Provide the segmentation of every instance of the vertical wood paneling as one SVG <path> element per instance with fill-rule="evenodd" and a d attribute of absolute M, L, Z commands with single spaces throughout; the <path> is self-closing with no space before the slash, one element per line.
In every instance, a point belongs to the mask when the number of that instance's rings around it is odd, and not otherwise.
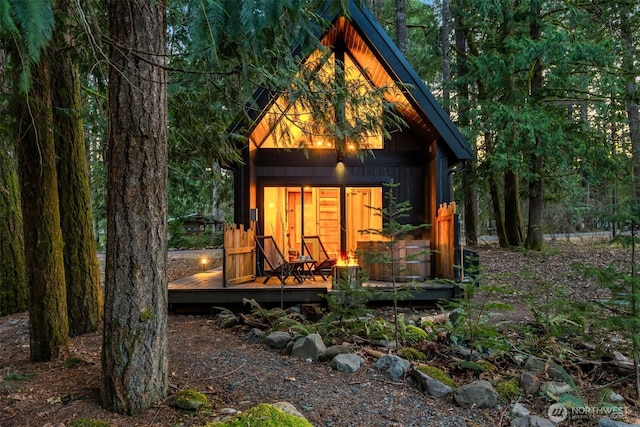
<path fill-rule="evenodd" d="M 250 228 L 245 231 L 242 223 L 238 226 L 235 224 L 229 225 L 225 224 L 223 241 L 224 251 L 224 281 L 225 287 L 232 285 L 251 281 L 255 278 L 256 272 L 255 237 L 255 223 L 252 222 Z"/>

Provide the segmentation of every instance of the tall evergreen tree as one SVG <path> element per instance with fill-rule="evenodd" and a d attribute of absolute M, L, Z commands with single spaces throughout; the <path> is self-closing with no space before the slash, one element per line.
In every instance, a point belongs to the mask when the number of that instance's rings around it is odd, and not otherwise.
<path fill-rule="evenodd" d="M 110 70 L 109 75 L 109 141 L 107 154 L 108 172 L 104 338 L 103 336 L 101 398 L 104 407 L 117 413 L 134 414 L 149 408 L 166 396 L 168 380 L 167 320 L 168 316 L 166 264 L 167 260 L 167 165 L 168 158 L 167 129 L 166 12 L 166 1 L 142 0 L 134 2 L 116 0 L 109 3 Z"/>
<path fill-rule="evenodd" d="M 69 330 L 67 315 L 66 290 L 65 284 L 62 234 L 60 223 L 53 128 L 49 59 L 46 55 L 42 55 L 38 63 L 31 68 L 32 76 L 32 84 L 26 95 L 17 97 L 15 105 L 19 112 L 19 119 L 17 147 L 19 163 L 21 195 L 24 230 L 27 281 L 29 285 L 29 320 L 31 361 L 48 361 L 59 356 L 67 349 Z"/>
<path fill-rule="evenodd" d="M 57 59 L 51 63 L 52 102 L 55 126 L 55 143 L 57 162 L 58 191 L 60 202 L 60 218 L 64 243 L 64 264 L 67 292 L 67 305 L 71 337 L 95 331 L 102 321 L 103 307 L 102 289 L 100 283 L 100 275 L 92 220 L 87 160 L 85 150 L 85 140 L 81 113 L 80 82 L 78 67 L 72 55 L 76 44 L 71 31 L 74 27 L 72 20 L 72 2 L 68 0 L 57 0 L 56 5 L 56 21 L 51 49 Z"/>
<path fill-rule="evenodd" d="M 4 131 L 0 132 L 0 260 L 0 316 L 27 310 L 27 286 L 25 274 L 25 263 L 23 229 L 17 166 L 13 135 L 8 131 L 8 127 L 3 127 Z M 2 117 L 10 117 L 7 101 L 3 99 L 0 104 L 0 110 Z M 5 51 L 0 49 L 0 69 L 6 69 L 7 64 Z M 0 86 L 6 94 L 10 91 L 5 81 L 5 75 L 0 75 Z"/>

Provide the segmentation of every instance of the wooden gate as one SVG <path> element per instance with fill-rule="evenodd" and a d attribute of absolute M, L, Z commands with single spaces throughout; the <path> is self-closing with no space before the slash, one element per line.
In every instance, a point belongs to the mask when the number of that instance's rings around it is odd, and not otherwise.
<path fill-rule="evenodd" d="M 436 228 L 435 233 L 436 243 L 435 247 L 436 251 L 436 260 L 435 264 L 436 277 L 454 280 L 455 244 L 455 218 L 456 206 L 454 201 L 448 204 L 441 204 L 438 210 L 436 220 Z"/>
<path fill-rule="evenodd" d="M 255 278 L 256 272 L 255 238 L 255 223 L 252 222 L 250 228 L 245 231 L 242 223 L 239 227 L 235 224 L 229 225 L 225 224 L 224 229 L 223 251 L 224 255 L 223 262 L 223 275 L 225 288 L 231 285 L 252 281 Z"/>

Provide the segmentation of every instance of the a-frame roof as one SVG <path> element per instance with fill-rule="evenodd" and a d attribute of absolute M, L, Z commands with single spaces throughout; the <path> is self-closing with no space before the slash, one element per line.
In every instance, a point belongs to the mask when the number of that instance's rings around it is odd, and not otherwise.
<path fill-rule="evenodd" d="M 471 150 L 466 140 L 397 47 L 391 40 L 386 32 L 368 10 L 359 8 L 355 0 L 348 0 L 349 18 L 344 17 L 332 10 L 332 1 L 328 2 L 322 16 L 333 24 L 318 38 L 324 45 L 330 47 L 339 42 L 344 43 L 345 48 L 366 72 L 372 83 L 378 87 L 397 85 L 403 92 L 391 91 L 387 97 L 388 101 L 397 103 L 399 112 L 412 127 L 420 129 L 422 133 L 439 141 L 450 150 L 454 161 L 472 159 Z M 262 114 L 278 97 L 263 89 L 255 94 L 256 104 L 262 108 Z M 260 119 L 260 112 L 256 118 L 256 125 Z"/>

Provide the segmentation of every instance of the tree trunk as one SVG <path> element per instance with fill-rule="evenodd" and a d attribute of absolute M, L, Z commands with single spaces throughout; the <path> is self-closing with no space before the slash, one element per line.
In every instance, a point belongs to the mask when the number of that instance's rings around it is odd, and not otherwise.
<path fill-rule="evenodd" d="M 6 315 L 27 310 L 27 284 L 25 274 L 25 264 L 23 230 L 19 185 L 14 143 L 8 132 L 3 132 L 0 136 L 0 261 L 0 312 L 0 316 Z M 6 58 L 4 50 L 0 50 L 0 69 L 6 69 Z M 4 107 L 0 111 L 4 117 L 9 117 L 10 113 Z M 3 79 L 0 84 L 2 90 L 7 91 L 8 86 Z"/>
<path fill-rule="evenodd" d="M 544 162 L 543 157 L 539 154 L 540 140 L 536 134 L 533 152 L 530 156 L 530 169 L 529 198 L 528 228 L 525 243 L 525 248 L 538 251 L 542 251 L 543 245 L 542 214 L 543 208 L 543 186 L 542 175 Z M 533 103 L 539 106 L 541 101 L 542 79 L 542 66 L 540 58 L 537 58 L 534 63 L 533 71 L 530 84 L 530 92 Z M 538 1 L 531 1 L 532 11 L 530 29 L 531 38 L 534 42 L 538 42 L 541 38 L 540 13 L 540 6 Z"/>
<path fill-rule="evenodd" d="M 119 413 L 136 414 L 150 407 L 166 397 L 168 380 L 167 311 L 167 278 L 166 273 L 167 251 L 167 137 L 166 0 L 117 1 L 109 1 L 110 39 L 109 107 L 107 225 L 104 333 L 102 355 L 102 377 L 101 398 L 105 408 Z"/>
<path fill-rule="evenodd" d="M 469 117 L 470 99 L 469 85 L 464 80 L 468 72 L 466 60 L 467 50 L 466 40 L 468 36 L 463 13 L 463 1 L 457 0 L 454 18 L 455 25 L 456 65 L 458 101 L 457 105 L 458 121 L 459 127 L 463 130 L 469 126 L 470 121 Z M 477 149 L 475 139 L 468 140 L 475 156 L 467 164 L 462 173 L 462 187 L 464 195 L 464 224 L 466 245 L 476 246 L 478 241 L 478 194 L 477 161 L 475 154 Z"/>
<path fill-rule="evenodd" d="M 395 0 L 396 8 L 395 18 L 396 28 L 396 44 L 402 54 L 406 56 L 408 45 L 407 21 L 406 4 L 406 0 Z"/>
<path fill-rule="evenodd" d="M 6 135 L 1 135 L 0 140 L 0 261 L 0 311 L 0 316 L 11 314 L 27 310 L 27 284 L 25 274 L 25 263 L 22 214 L 20 210 L 20 195 L 17 171 L 17 164 L 13 144 Z"/>
<path fill-rule="evenodd" d="M 80 84 L 78 68 L 71 58 L 71 51 L 73 44 L 68 31 L 72 26 L 63 18 L 70 15 L 70 6 L 58 0 L 56 15 L 60 19 L 54 33 L 54 46 L 56 60 L 51 63 L 52 100 L 56 130 L 55 141 L 57 161 L 58 190 L 60 202 L 60 219 L 64 243 L 64 264 L 67 289 L 67 302 L 70 336 L 76 336 L 97 330 L 102 320 L 103 310 L 103 301 L 95 239 L 93 232 L 89 185 L 81 109 Z"/>
<path fill-rule="evenodd" d="M 443 75 L 443 92 L 442 96 L 443 102 L 443 107 L 448 114 L 450 114 L 450 95 L 449 86 L 451 82 L 451 63 L 450 50 L 449 31 L 450 13 L 449 0 L 442 0 L 441 12 L 442 20 L 442 35 Z"/>
<path fill-rule="evenodd" d="M 49 65 L 47 55 L 42 55 L 40 61 L 32 70 L 32 86 L 26 99 L 17 99 L 20 110 L 17 147 L 19 164 L 26 261 L 26 275 L 29 288 L 29 320 L 31 361 L 48 361 L 59 356 L 68 346 L 69 328 L 68 324 L 63 253 L 63 242 L 60 224 L 53 128 L 53 118 L 51 104 Z"/>
<path fill-rule="evenodd" d="M 510 246 L 514 247 L 521 246 L 523 242 L 523 233 L 522 216 L 520 207 L 519 184 L 518 173 L 509 170 L 504 172 L 504 207 L 505 229 L 507 239 Z"/>
<path fill-rule="evenodd" d="M 500 247 L 505 248 L 509 247 L 509 243 L 507 237 L 505 229 L 505 225 L 501 208 L 500 203 L 500 196 L 498 188 L 497 181 L 495 174 L 491 174 L 489 181 L 490 193 L 496 227 L 496 233 L 498 237 L 499 245 Z"/>
<path fill-rule="evenodd" d="M 625 45 L 625 52 L 622 66 L 625 71 L 626 80 L 625 84 L 626 94 L 626 108 L 629 125 L 629 133 L 633 155 L 633 190 L 635 198 L 635 210 L 634 214 L 638 215 L 640 203 L 640 115 L 639 106 L 636 101 L 637 97 L 637 89 L 634 76 L 638 74 L 634 67 L 634 41 L 629 16 L 630 12 L 624 7 L 622 7 L 621 14 L 621 35 Z"/>

